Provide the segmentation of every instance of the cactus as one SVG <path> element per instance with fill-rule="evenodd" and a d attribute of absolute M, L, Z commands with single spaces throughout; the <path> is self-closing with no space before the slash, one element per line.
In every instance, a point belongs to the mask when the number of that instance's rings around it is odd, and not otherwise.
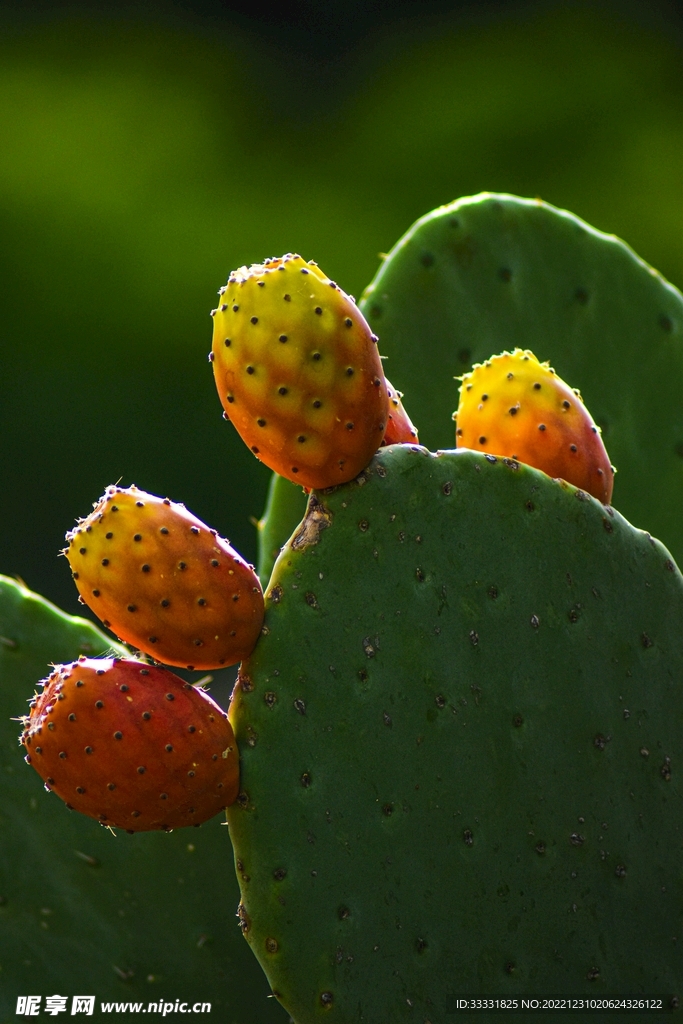
<path fill-rule="evenodd" d="M 0 1021 L 15 1020 L 16 1000 L 19 993 L 92 993 L 104 1000 L 128 1001 L 179 998 L 212 1002 L 215 1017 L 239 1024 L 284 1024 L 287 1017 L 269 996 L 269 987 L 231 918 L 240 896 L 234 874 L 224 868 L 231 855 L 227 830 L 217 818 L 197 829 L 116 837 L 87 817 L 67 811 L 55 795 L 46 793 L 38 776 L 23 764 L 14 717 L 23 712 L 49 662 L 129 652 L 83 619 L 68 616 L 11 578 L 0 576 L 0 931 Z"/>
<path fill-rule="evenodd" d="M 448 992 L 472 993 L 677 991 L 682 981 L 679 953 L 670 938 L 679 930 L 681 795 L 671 777 L 682 757 L 683 579 L 664 547 L 584 492 L 510 460 L 466 451 L 431 454 L 415 445 L 382 449 L 359 480 L 310 499 L 307 520 L 281 553 L 266 593 L 266 634 L 243 667 L 230 714 L 241 751 L 241 800 L 227 810 L 241 887 L 244 932 L 284 1005 L 299 1024 L 322 1020 L 328 1007 L 339 1021 L 443 1020 Z"/>
<path fill-rule="evenodd" d="M 258 640 L 241 665 L 229 713 L 240 751 L 240 792 L 227 811 L 241 896 L 238 912 L 241 928 L 277 997 L 297 1024 L 443 1020 L 451 993 L 675 993 L 683 983 L 680 958 L 673 938 L 680 924 L 681 714 L 683 579 L 668 549 L 636 526 L 650 526 L 655 499 L 638 494 L 633 481 L 658 489 L 663 505 L 677 494 L 675 435 L 683 426 L 676 391 L 683 365 L 674 335 L 680 330 L 681 298 L 622 245 L 547 205 L 489 195 L 452 204 L 423 219 L 392 252 L 364 297 L 363 308 L 389 356 L 392 381 L 408 390 L 407 404 L 429 446 L 450 442 L 457 376 L 500 349 L 533 348 L 583 391 L 605 433 L 636 525 L 579 487 L 512 459 L 469 450 L 431 452 L 413 443 L 382 446 L 353 479 L 297 477 L 313 490 L 301 520 L 302 490 L 274 476 L 260 535 L 266 614 Z M 257 302 L 271 315 L 270 281 L 292 273 L 282 261 L 266 260 L 245 293 L 252 306 L 214 310 L 214 367 L 219 388 L 258 417 L 252 384 L 229 393 L 233 338 L 226 330 L 228 313 L 246 313 L 235 358 L 270 374 L 273 364 Z M 313 266 L 298 264 L 339 303 L 344 294 Z M 664 511 L 657 520 L 673 547 L 679 540 L 675 516 Z M 651 362 L 644 370 L 635 350 L 638 329 L 651 342 Z M 226 979 L 222 1003 L 236 1020 L 241 1014 Z M 120 837 L 121 842 L 176 842 L 176 835 Z M 225 297 L 250 275 L 241 271 L 229 279 Z M 305 330 L 325 319 L 322 300 Z M 289 472 L 291 436 L 280 464 Z M 337 365 L 337 340 L 324 352 Z M 338 436 L 324 456 L 333 466 Z"/>

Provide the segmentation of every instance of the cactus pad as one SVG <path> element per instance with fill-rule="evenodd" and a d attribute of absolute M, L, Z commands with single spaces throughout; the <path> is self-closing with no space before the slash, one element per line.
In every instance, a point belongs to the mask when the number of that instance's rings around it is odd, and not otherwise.
<path fill-rule="evenodd" d="M 406 391 L 408 405 L 423 443 L 432 449 L 453 445 L 451 414 L 457 403 L 456 377 L 503 349 L 529 348 L 581 392 L 602 433 L 611 459 L 618 470 L 613 501 L 630 521 L 660 537 L 683 564 L 683 361 L 683 296 L 617 238 L 595 230 L 579 218 L 543 202 L 506 195 L 483 194 L 446 205 L 419 219 L 392 249 L 359 303 L 388 358 L 384 366 L 395 386 Z"/>
<path fill-rule="evenodd" d="M 282 546 L 302 519 L 306 509 L 307 499 L 302 488 L 274 472 L 270 480 L 265 509 L 261 518 L 256 524 L 258 535 L 258 575 L 263 587 L 267 585 L 273 566 Z"/>
<path fill-rule="evenodd" d="M 416 445 L 381 449 L 358 480 L 310 498 L 306 519 L 280 554 L 266 594 L 265 633 L 242 671 L 230 714 L 241 751 L 241 795 L 228 813 L 242 895 L 241 924 L 276 993 L 298 1024 L 320 1021 L 443 1021 L 449 994 L 676 992 L 683 983 L 680 950 L 672 939 L 681 929 L 681 715 L 683 711 L 683 578 L 664 546 L 585 493 L 524 465 L 469 451 L 430 453 Z"/>

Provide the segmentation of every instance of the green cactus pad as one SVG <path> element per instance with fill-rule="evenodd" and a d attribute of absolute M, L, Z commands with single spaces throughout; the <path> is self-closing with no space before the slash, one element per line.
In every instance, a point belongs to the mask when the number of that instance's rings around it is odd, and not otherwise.
<path fill-rule="evenodd" d="M 0 1021 L 15 1020 L 17 996 L 31 993 L 96 994 L 99 1000 L 155 1002 L 181 1000 L 212 1002 L 212 1012 L 231 1024 L 286 1021 L 286 1015 L 269 995 L 268 985 L 241 936 L 234 915 L 239 897 L 235 880 L 223 868 L 229 849 L 227 830 L 217 818 L 198 829 L 184 829 L 170 834 L 113 835 L 90 819 L 69 811 L 55 795 L 45 792 L 41 779 L 24 761 L 17 739 L 21 725 L 10 718 L 24 714 L 38 680 L 48 674 L 48 664 L 125 650 L 84 619 L 69 616 L 13 580 L 0 575 L 0 951 Z"/>
<path fill-rule="evenodd" d="M 303 517 L 306 509 L 307 499 L 302 487 L 274 472 L 270 481 L 266 504 L 262 517 L 257 523 L 258 537 L 258 573 L 262 586 L 266 588 L 275 561 L 281 548 Z"/>
<path fill-rule="evenodd" d="M 680 993 L 683 980 L 680 940 L 683 923 L 683 793 L 680 776 L 683 759 L 683 578 L 664 546 L 583 492 L 523 465 L 468 451 L 430 453 L 418 446 L 393 446 L 379 452 L 356 482 L 311 497 L 306 518 L 277 560 L 266 597 L 266 631 L 241 674 L 231 714 L 241 749 L 243 793 L 228 813 L 242 895 L 241 917 L 246 936 L 278 996 L 297 1022 L 443 1022 L 451 995 Z"/>
<path fill-rule="evenodd" d="M 548 359 L 569 386 L 580 388 L 588 408 L 602 428 L 607 451 L 618 470 L 613 501 L 633 523 L 661 537 L 683 564 L 683 349 L 683 296 L 617 238 L 597 231 L 577 217 L 538 200 L 527 200 L 507 195 L 484 194 L 445 205 L 422 218 L 396 243 L 359 304 L 376 333 L 392 384 L 405 391 L 405 406 L 418 428 L 421 442 L 432 448 L 453 446 L 455 438 L 451 415 L 458 405 L 457 376 L 494 354 L 516 346 L 532 349 L 540 360 Z"/>

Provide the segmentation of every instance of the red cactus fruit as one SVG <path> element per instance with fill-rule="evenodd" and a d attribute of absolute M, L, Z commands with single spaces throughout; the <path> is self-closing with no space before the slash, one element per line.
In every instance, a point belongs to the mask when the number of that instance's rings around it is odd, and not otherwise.
<path fill-rule="evenodd" d="M 351 480 L 367 465 L 383 438 L 387 422 L 387 393 L 375 336 L 352 299 L 317 267 L 294 254 L 235 270 L 222 290 L 220 306 L 212 312 L 214 319 L 212 361 L 216 384 L 226 414 L 252 452 L 278 474 L 309 488 L 323 488 Z"/>
<path fill-rule="evenodd" d="M 459 406 L 456 415 L 456 443 L 460 446 L 518 460 L 542 470 L 553 478 L 562 478 L 607 504 L 611 500 L 614 470 L 611 465 L 598 428 L 593 421 L 578 391 L 565 384 L 546 363 L 542 363 L 528 350 L 515 349 L 513 353 L 505 352 L 473 367 L 472 371 L 462 377 Z"/>
<path fill-rule="evenodd" d="M 131 487 L 126 489 L 109 487 L 91 514 L 66 535 L 69 546 L 65 549 L 81 598 L 119 638 L 167 664 L 190 668 L 211 669 L 233 664 L 250 655 L 261 629 L 264 611 L 262 589 L 253 568 L 225 541 L 181 505 Z"/>
<path fill-rule="evenodd" d="M 33 700 L 20 740 L 27 752 L 26 759 L 44 779 L 47 789 L 55 792 L 71 808 L 100 821 L 103 825 L 120 827 L 132 832 L 175 828 L 203 823 L 235 800 L 239 789 L 238 751 L 232 729 L 223 710 L 205 693 L 165 669 L 133 660 L 80 658 L 76 663 L 56 667 L 43 683 L 44 691 Z"/>
<path fill-rule="evenodd" d="M 398 443 L 419 443 L 418 432 L 406 412 L 401 401 L 403 395 L 393 387 L 389 381 L 385 378 L 388 396 L 388 413 L 386 429 L 382 442 L 382 446 Z"/>

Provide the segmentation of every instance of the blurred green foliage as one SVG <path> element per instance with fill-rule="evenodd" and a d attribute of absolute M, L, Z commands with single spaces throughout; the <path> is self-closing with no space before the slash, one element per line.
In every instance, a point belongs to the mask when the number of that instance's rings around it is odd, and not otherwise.
<path fill-rule="evenodd" d="M 325 101 L 312 80 L 288 74 L 285 56 L 226 22 L 210 34 L 164 21 L 66 16 L 6 26 L 0 47 L 0 225 L 3 237 L 0 295 L 1 571 L 16 575 L 70 611 L 78 608 L 66 565 L 55 558 L 65 532 L 109 484 L 118 480 L 181 500 L 255 560 L 257 539 L 248 518 L 262 511 L 269 477 L 223 420 L 206 357 L 210 341 L 209 311 L 231 268 L 292 249 L 318 261 L 344 288 L 358 295 L 376 271 L 379 251 L 386 251 L 417 217 L 441 203 L 486 189 L 541 197 L 621 236 L 677 285 L 683 285 L 681 79 L 681 49 L 664 35 L 591 6 L 527 11 L 465 24 L 444 19 L 421 34 L 379 32 L 344 54 L 339 86 Z"/>

